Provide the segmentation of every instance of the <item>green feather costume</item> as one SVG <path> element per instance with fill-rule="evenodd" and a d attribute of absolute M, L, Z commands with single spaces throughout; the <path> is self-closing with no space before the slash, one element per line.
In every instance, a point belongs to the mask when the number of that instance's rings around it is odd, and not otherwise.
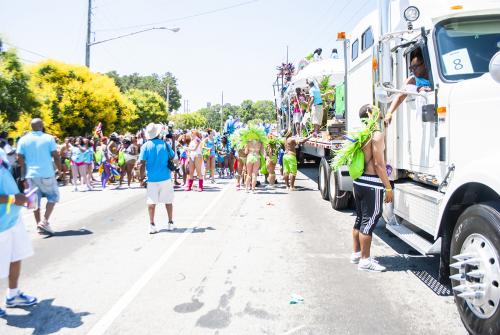
<path fill-rule="evenodd" d="M 239 134 L 240 138 L 240 144 L 241 148 L 245 148 L 249 142 L 254 140 L 262 143 L 264 147 L 268 144 L 268 139 L 264 130 L 260 127 L 250 126 L 250 127 L 240 130 Z M 250 153 L 247 157 L 247 163 L 253 163 L 258 162 L 260 158 L 254 153 Z"/>
<path fill-rule="evenodd" d="M 331 163 L 332 170 L 337 171 L 343 166 L 348 166 L 350 176 L 355 180 L 361 176 L 364 171 L 364 155 L 362 147 L 371 137 L 374 131 L 378 129 L 380 111 L 378 107 L 374 106 L 372 108 L 372 114 L 370 118 L 364 118 L 361 120 L 364 126 L 349 133 L 349 134 L 341 149 L 337 152 Z"/>

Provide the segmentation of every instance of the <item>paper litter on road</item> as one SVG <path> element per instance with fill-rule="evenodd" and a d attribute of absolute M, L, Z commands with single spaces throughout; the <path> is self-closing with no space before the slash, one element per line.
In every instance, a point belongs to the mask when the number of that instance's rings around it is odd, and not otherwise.
<path fill-rule="evenodd" d="M 296 294 L 292 294 L 291 299 L 289 303 L 290 304 L 296 304 L 300 303 L 304 301 L 304 298 L 299 295 Z"/>

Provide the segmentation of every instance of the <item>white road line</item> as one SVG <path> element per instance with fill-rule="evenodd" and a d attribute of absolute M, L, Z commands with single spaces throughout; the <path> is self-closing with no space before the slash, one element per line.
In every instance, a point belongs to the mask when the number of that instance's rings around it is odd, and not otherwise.
<path fill-rule="evenodd" d="M 87 334 L 90 335 L 100 335 L 104 334 L 114 321 L 133 300 L 154 276 L 166 263 L 175 251 L 203 219 L 216 205 L 220 199 L 224 195 L 227 190 L 231 188 L 232 183 L 228 183 L 221 191 L 195 220 L 192 227 L 186 230 L 175 242 L 169 249 L 164 252 L 161 256 L 132 286 L 128 291 L 124 293 L 112 307 L 92 328 Z"/>
<path fill-rule="evenodd" d="M 305 327 L 306 327 L 305 325 L 301 325 L 301 326 L 296 327 L 290 330 L 285 333 L 281 334 L 284 335 L 288 335 L 292 334 L 297 331 L 304 328 Z"/>

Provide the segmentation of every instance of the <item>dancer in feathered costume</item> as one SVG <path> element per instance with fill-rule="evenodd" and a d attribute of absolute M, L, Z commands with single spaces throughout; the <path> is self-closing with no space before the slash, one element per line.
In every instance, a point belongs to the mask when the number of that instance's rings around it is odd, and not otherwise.
<path fill-rule="evenodd" d="M 276 181 L 276 177 L 275 170 L 278 158 L 278 153 L 281 147 L 283 146 L 284 142 L 282 139 L 276 138 L 271 135 L 269 137 L 268 143 L 266 147 L 266 168 L 268 175 L 268 181 L 270 185 L 274 185 Z"/>
<path fill-rule="evenodd" d="M 237 117 L 235 120 L 231 114 L 226 121 L 224 125 L 224 133 L 229 136 L 233 134 L 236 130 L 242 127 L 243 125 Z"/>
<path fill-rule="evenodd" d="M 353 180 L 357 179 L 363 174 L 364 168 L 364 156 L 362 148 L 366 141 L 370 139 L 374 131 L 378 129 L 380 111 L 378 107 L 372 105 L 372 112 L 371 117 L 361 119 L 363 125 L 362 127 L 351 132 L 345 137 L 346 139 L 342 147 L 336 154 L 334 158 L 331 162 L 331 167 L 335 172 L 343 166 L 348 166 L 349 173 Z"/>
<path fill-rule="evenodd" d="M 245 151 L 245 146 L 242 145 L 241 138 L 241 133 L 244 129 L 241 128 L 237 130 L 230 136 L 230 140 L 234 149 L 236 153 L 236 168 L 235 166 L 236 174 L 236 189 L 239 190 L 241 189 L 239 188 L 245 184 L 246 166 L 247 155 Z"/>
<path fill-rule="evenodd" d="M 263 129 L 251 125 L 251 127 L 244 129 L 240 132 L 240 136 L 241 140 L 240 145 L 245 148 L 245 152 L 247 156 L 246 168 L 247 170 L 246 187 L 247 193 L 250 187 L 254 193 L 257 180 L 257 175 L 260 167 L 261 157 L 265 153 L 264 149 L 268 142 L 268 139 Z"/>

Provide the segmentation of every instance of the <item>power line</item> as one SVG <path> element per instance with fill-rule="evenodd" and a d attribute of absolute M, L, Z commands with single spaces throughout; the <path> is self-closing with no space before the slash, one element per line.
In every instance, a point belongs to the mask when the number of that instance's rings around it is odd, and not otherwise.
<path fill-rule="evenodd" d="M 110 31 L 114 31 L 130 29 L 135 28 L 141 28 L 153 25 L 162 24 L 178 21 L 194 18 L 198 17 L 212 14 L 247 5 L 260 1 L 261 0 L 252 0 L 248 1 L 229 6 L 223 7 L 208 11 L 202 12 L 195 14 L 161 21 L 138 25 L 115 28 L 113 28 L 94 30 L 97 32 Z"/>
<path fill-rule="evenodd" d="M 9 45 L 14 48 L 27 52 L 40 57 L 45 58 L 50 58 L 46 56 L 41 54 L 24 48 L 17 46 L 14 45 L 8 42 L 3 42 L 8 45 Z"/>
<path fill-rule="evenodd" d="M 368 4 L 370 0 L 366 0 L 356 11 L 354 11 L 353 15 L 352 15 L 342 24 L 346 24 L 356 17 L 363 8 Z M 327 41 L 327 43 L 331 41 L 331 40 L 337 36 L 337 33 L 334 33 Z"/>
<path fill-rule="evenodd" d="M 318 34 L 316 35 L 321 37 L 314 39 L 314 44 L 317 45 L 319 41 L 323 40 L 321 36 L 324 36 L 323 32 L 325 32 L 329 25 L 342 14 L 349 5 L 351 0 L 347 0 L 345 4 L 340 10 L 339 12 L 335 13 L 333 19 L 327 21 L 327 23 L 323 25 L 321 29 L 317 30 L 316 29 L 312 32 L 317 31 L 322 32 Z M 328 16 L 328 15 L 330 11 L 336 3 L 335 0 L 325 11 L 323 17 Z M 305 42 L 309 40 L 307 36 L 311 35 L 312 34 L 308 34 L 305 38 L 304 37 L 298 45 L 304 44 Z M 313 43 L 309 42 L 308 45 L 313 45 Z M 299 57 L 303 59 L 304 56 Z"/>
<path fill-rule="evenodd" d="M 31 60 L 20 57 L 17 57 L 20 59 L 25 62 L 32 63 L 38 63 L 35 61 Z"/>

